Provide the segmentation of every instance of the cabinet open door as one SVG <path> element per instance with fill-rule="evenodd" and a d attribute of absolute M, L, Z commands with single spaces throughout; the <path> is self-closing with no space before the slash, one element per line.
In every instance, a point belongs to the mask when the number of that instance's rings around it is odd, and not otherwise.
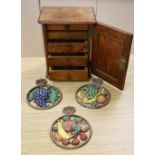
<path fill-rule="evenodd" d="M 95 24 L 93 28 L 92 49 L 91 62 L 92 60 L 92 74 L 93 74 L 104 80 L 108 82 L 114 86 L 122 90 L 124 89 L 125 80 L 127 71 L 129 58 L 131 45 L 132 41 L 132 34 L 125 32 L 109 26 L 102 24 L 97 24 L 99 23 Z"/>

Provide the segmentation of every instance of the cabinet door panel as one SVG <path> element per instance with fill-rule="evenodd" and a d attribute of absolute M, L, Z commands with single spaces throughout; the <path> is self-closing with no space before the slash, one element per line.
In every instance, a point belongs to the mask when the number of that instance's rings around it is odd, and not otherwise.
<path fill-rule="evenodd" d="M 92 52 L 92 73 L 97 76 L 110 83 L 116 87 L 122 90 L 124 87 L 125 79 L 128 65 L 130 50 L 132 39 L 132 34 L 122 31 L 106 25 L 101 24 L 98 24 L 94 25 L 93 45 Z"/>

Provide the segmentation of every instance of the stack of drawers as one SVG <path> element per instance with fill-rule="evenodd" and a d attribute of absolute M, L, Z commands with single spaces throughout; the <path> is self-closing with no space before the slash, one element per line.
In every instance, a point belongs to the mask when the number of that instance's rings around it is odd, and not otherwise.
<path fill-rule="evenodd" d="M 94 10 L 92 7 L 43 7 L 40 14 L 38 21 L 43 27 L 44 33 L 46 61 L 47 74 L 47 78 L 51 80 L 64 81 L 81 81 L 88 80 L 92 74 L 108 82 L 114 86 L 122 90 L 124 89 L 125 80 L 126 76 L 129 59 L 130 51 L 132 40 L 132 34 L 118 29 L 107 25 L 96 22 Z"/>
<path fill-rule="evenodd" d="M 44 30 L 45 44 L 46 52 L 47 72 L 48 77 L 50 80 L 63 81 L 78 81 L 85 80 L 89 79 L 89 73 L 88 69 L 89 61 L 89 53 L 90 41 L 89 32 L 90 26 L 86 24 L 76 24 L 78 25 L 66 24 L 55 25 L 49 24 L 44 24 Z"/>

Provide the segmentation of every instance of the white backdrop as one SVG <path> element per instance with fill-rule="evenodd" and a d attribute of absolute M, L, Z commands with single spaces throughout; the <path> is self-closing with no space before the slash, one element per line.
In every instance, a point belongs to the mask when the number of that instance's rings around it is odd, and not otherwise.
<path fill-rule="evenodd" d="M 96 17 L 99 22 L 107 24 L 126 31 L 133 33 L 134 29 L 133 27 L 134 17 L 133 18 L 134 10 L 134 1 L 132 0 L 40 0 L 40 6 L 90 6 L 94 7 L 97 17 Z M 44 51 L 43 38 L 41 25 L 37 22 L 39 15 L 39 0 L 22 0 L 22 35 L 21 39 L 22 43 L 22 57 L 37 57 L 44 56 Z M 132 50 L 133 52 L 133 47 Z"/>

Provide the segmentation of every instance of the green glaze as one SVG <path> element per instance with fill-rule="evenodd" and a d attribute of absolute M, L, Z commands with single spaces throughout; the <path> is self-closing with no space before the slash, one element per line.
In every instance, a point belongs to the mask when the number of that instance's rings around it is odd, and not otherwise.
<path fill-rule="evenodd" d="M 59 93 L 57 89 L 55 88 L 51 88 L 51 93 L 49 95 L 49 99 L 51 103 L 55 103 L 55 102 L 58 98 L 58 93 Z"/>
<path fill-rule="evenodd" d="M 76 126 L 78 127 L 75 127 L 74 131 L 77 133 L 79 133 L 81 131 L 81 127 L 80 126 Z"/>
<path fill-rule="evenodd" d="M 76 117 L 75 117 L 74 120 L 75 122 L 79 122 L 83 119 Z"/>
<path fill-rule="evenodd" d="M 94 84 L 90 84 L 88 85 L 81 90 L 84 95 L 90 100 L 91 99 L 97 95 L 99 91 L 99 87 L 98 89 Z"/>
<path fill-rule="evenodd" d="M 96 100 L 94 103 L 93 101 L 90 105 L 94 107 L 98 104 L 97 103 Z"/>
<path fill-rule="evenodd" d="M 33 94 L 39 89 L 37 88 L 33 89 L 28 95 L 28 98 L 27 98 L 30 103 L 33 99 Z"/>
<path fill-rule="evenodd" d="M 67 115 L 63 117 L 64 122 L 65 121 L 69 119 L 70 117 L 71 116 Z"/>

